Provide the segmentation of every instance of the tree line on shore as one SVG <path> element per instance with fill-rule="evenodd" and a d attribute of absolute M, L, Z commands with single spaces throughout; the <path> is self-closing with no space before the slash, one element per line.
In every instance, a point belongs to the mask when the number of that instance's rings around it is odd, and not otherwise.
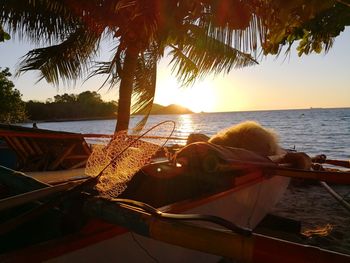
<path fill-rule="evenodd" d="M 35 101 L 31 100 L 27 102 L 22 100 L 22 95 L 19 90 L 15 89 L 13 82 L 8 78 L 12 76 L 8 68 L 2 70 L 0 67 L 0 122 L 5 123 L 13 123 L 22 122 L 30 120 L 36 121 L 53 120 L 82 119 L 105 118 L 116 118 L 117 104 L 115 101 L 107 102 L 103 101 L 98 93 L 94 91 L 86 91 L 79 94 L 70 94 L 56 95 L 54 98 L 46 100 L 46 102 Z"/>
<path fill-rule="evenodd" d="M 30 101 L 26 102 L 26 109 L 29 119 L 34 120 L 46 120 L 79 119 L 102 118 L 116 118 L 117 104 L 115 101 L 108 102 L 104 102 L 101 97 L 97 92 L 86 91 L 77 95 L 71 94 L 56 95 L 53 99 L 48 99 L 45 103 L 36 101 Z"/>
<path fill-rule="evenodd" d="M 61 95 L 57 95 L 43 102 L 31 100 L 26 102 L 22 100 L 22 95 L 19 90 L 15 89 L 14 83 L 8 79 L 12 76 L 8 68 L 0 69 L 0 123 L 17 123 L 29 121 L 40 121 L 71 120 L 90 119 L 111 118 L 115 119 L 118 106 L 117 101 L 106 102 L 101 99 L 101 95 L 94 91 L 86 91 L 79 94 L 70 94 L 66 93 Z M 150 114 L 184 114 L 193 113 L 188 109 L 178 105 L 171 105 L 165 106 L 153 103 Z M 136 115 L 144 115 L 148 112 L 140 110 L 133 113 Z"/>

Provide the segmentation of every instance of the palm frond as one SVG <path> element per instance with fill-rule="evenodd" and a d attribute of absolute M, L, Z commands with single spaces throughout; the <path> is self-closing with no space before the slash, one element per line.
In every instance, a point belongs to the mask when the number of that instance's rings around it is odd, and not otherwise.
<path fill-rule="evenodd" d="M 197 16 L 186 22 L 189 25 L 195 25 L 204 30 L 208 36 L 245 53 L 248 53 L 256 55 L 259 48 L 259 43 L 266 34 L 266 27 L 259 16 L 256 15 L 255 9 L 261 5 L 265 5 L 265 3 L 257 3 L 260 1 L 236 1 L 229 0 L 225 1 L 207 1 L 202 3 L 203 9 L 200 13 L 197 12 Z M 217 9 L 217 6 L 225 2 L 229 5 L 227 10 Z M 218 23 L 221 19 L 222 21 Z"/>
<path fill-rule="evenodd" d="M 226 43 L 223 39 L 228 38 L 228 36 L 217 35 L 218 39 L 208 35 L 206 30 L 196 25 L 188 25 L 188 34 L 183 40 L 183 42 L 176 47 L 173 45 L 173 49 L 170 54 L 174 58 L 169 62 L 173 64 L 172 70 L 180 81 L 185 85 L 189 84 L 198 78 L 203 77 L 210 73 L 218 74 L 223 72 L 228 73 L 233 68 L 238 68 L 253 65 L 258 63 L 251 55 L 240 51 Z"/>
<path fill-rule="evenodd" d="M 100 85 L 99 90 L 103 88 L 103 87 L 107 85 L 110 86 L 107 88 L 111 89 L 115 87 L 120 83 L 122 72 L 122 66 L 124 59 L 124 52 L 120 47 L 116 47 L 116 52 L 111 61 L 101 62 L 96 62 L 94 67 L 96 68 L 90 73 L 90 74 L 87 79 L 100 75 L 107 75 L 104 82 Z"/>
<path fill-rule="evenodd" d="M 61 41 L 74 31 L 77 25 L 81 24 L 80 18 L 74 15 L 69 7 L 65 3 L 65 1 L 51 0 L 39 0 L 35 1 L 27 0 L 16 0 L 6 1 L 2 0 L 0 3 L 0 22 L 7 27 L 10 34 L 18 34 L 20 38 L 26 39 L 27 38 L 33 42 L 38 44 L 43 43 L 52 44 Z"/>
<path fill-rule="evenodd" d="M 175 71 L 175 74 L 179 81 L 181 81 L 184 86 L 188 85 L 191 83 L 193 83 L 198 76 L 199 74 L 199 69 L 197 65 L 188 57 L 186 55 L 181 49 L 176 47 L 177 46 L 172 46 L 171 45 L 172 49 L 169 53 L 169 54 L 172 58 L 169 64 L 172 64 L 172 70 L 173 74 Z"/>
<path fill-rule="evenodd" d="M 132 112 L 134 113 L 141 112 L 145 115 L 140 122 L 134 127 L 134 132 L 139 132 L 143 128 L 146 123 L 152 108 L 153 103 L 156 89 L 156 80 L 157 66 L 158 58 L 157 49 L 152 46 L 151 48 L 143 53 L 142 56 L 139 56 L 137 68 L 135 76 L 135 80 L 133 90 L 133 99 Z"/>
<path fill-rule="evenodd" d="M 93 33 L 82 28 L 80 28 L 69 36 L 65 41 L 60 44 L 51 46 L 44 48 L 40 48 L 32 50 L 25 55 L 19 66 L 17 75 L 30 70 L 40 70 L 40 76 L 39 81 L 44 78 L 48 83 L 59 84 L 60 77 L 64 81 L 74 80 L 80 77 L 86 73 L 97 50 L 101 36 L 101 35 Z"/>

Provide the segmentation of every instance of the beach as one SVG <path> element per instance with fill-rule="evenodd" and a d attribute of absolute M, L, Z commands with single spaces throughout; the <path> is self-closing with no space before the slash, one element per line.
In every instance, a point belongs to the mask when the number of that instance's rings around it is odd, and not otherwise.
<path fill-rule="evenodd" d="M 343 253 L 350 254 L 350 212 L 343 207 L 321 186 L 317 184 L 309 184 L 297 185 L 291 184 L 282 198 L 272 212 L 272 214 L 296 220 L 301 222 L 302 232 L 319 229 L 321 233 L 310 236 L 303 235 L 289 239 L 292 241 L 297 241 L 307 245 L 312 245 L 331 250 Z M 350 193 L 350 186 L 340 186 L 332 185 L 333 189 L 343 196 L 349 201 Z M 325 237 L 323 231 L 327 231 L 329 233 Z"/>

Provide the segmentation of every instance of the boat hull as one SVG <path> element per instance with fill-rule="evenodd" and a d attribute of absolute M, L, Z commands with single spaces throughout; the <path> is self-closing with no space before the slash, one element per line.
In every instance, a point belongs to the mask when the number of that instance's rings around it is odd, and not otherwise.
<path fill-rule="evenodd" d="M 178 169 L 170 164 L 164 162 L 159 164 L 153 164 L 136 174 L 128 184 L 128 189 L 119 197 L 132 199 L 149 204 L 163 212 L 174 213 L 211 215 L 222 218 L 244 228 L 253 229 L 281 198 L 289 182 L 288 178 L 266 173 L 261 169 L 252 168 L 245 171 L 238 171 L 206 173 L 197 169 L 189 170 Z M 186 248 L 186 245 L 182 245 L 182 240 L 177 240 L 174 245 L 143 236 L 130 225 L 123 225 L 99 214 L 89 212 L 84 215 L 89 214 L 89 221 L 77 232 L 73 232 L 62 237 L 20 248 L 13 252 L 8 252 L 0 257 L 0 261 L 6 262 L 36 262 L 40 261 L 55 262 L 97 262 L 108 262 L 120 260 L 130 262 L 146 262 L 155 260 L 169 262 L 217 262 L 222 256 Z M 67 182 L 71 179 L 82 179 L 81 172 L 67 171 L 57 172 L 57 177 L 51 173 L 31 174 L 35 178 L 50 184 L 57 179 L 64 178 Z M 204 238 L 202 242 L 209 248 L 211 247 L 210 241 Z M 205 226 L 211 223 L 199 223 Z M 126 230 L 130 228 L 133 233 Z"/>
<path fill-rule="evenodd" d="M 172 205 L 161 207 L 162 211 L 215 215 L 235 223 L 243 227 L 247 227 L 253 229 L 280 199 L 289 183 L 289 179 L 284 177 L 277 176 L 267 177 L 254 173 L 240 178 L 241 182 L 237 187 L 202 198 L 179 202 Z M 66 253 L 50 259 L 46 262 L 111 262 L 115 261 L 136 262 L 217 262 L 222 257 L 162 242 L 130 232 L 123 228 L 118 227 L 110 230 L 112 236 L 105 239 L 101 237 L 100 241 L 95 243 L 84 246 L 85 241 L 79 239 L 74 241 L 74 245 L 67 243 L 58 245 L 64 248 L 59 248 Z M 42 258 L 51 258 L 50 249 L 47 249 Z M 78 248 L 83 245 L 84 247 L 68 252 L 70 248 Z M 205 241 L 210 246 L 210 241 Z"/>

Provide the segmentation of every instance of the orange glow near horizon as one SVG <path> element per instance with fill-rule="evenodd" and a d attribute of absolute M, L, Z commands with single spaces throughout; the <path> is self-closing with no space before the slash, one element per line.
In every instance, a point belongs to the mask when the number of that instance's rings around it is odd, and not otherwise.
<path fill-rule="evenodd" d="M 215 111 L 217 100 L 217 95 L 215 91 L 212 83 L 208 80 L 196 83 L 191 87 L 180 87 L 175 78 L 169 77 L 165 80 L 161 80 L 157 85 L 157 90 L 155 98 L 155 103 L 161 104 L 166 106 L 170 104 L 176 104 L 187 108 L 194 112 L 210 112 Z"/>
<path fill-rule="evenodd" d="M 293 109 L 328 108 L 350 107 L 350 94 L 349 90 L 350 76 L 348 72 L 348 63 L 350 59 L 350 52 L 347 52 L 350 39 L 350 26 L 336 39 L 331 50 L 325 55 L 315 54 L 299 57 L 296 51 L 287 56 L 281 55 L 278 59 L 273 56 L 262 57 L 259 61 L 259 65 L 232 70 L 229 74 L 210 74 L 201 80 L 197 80 L 192 87 L 181 88 L 172 71 L 171 57 L 167 53 L 167 49 L 157 68 L 157 83 L 156 94 L 154 102 L 166 106 L 170 104 L 180 104 L 196 112 L 214 112 L 247 111 Z M 37 72 L 30 71 L 17 78 L 12 76 L 11 80 L 22 95 L 22 100 L 27 101 L 31 100 L 44 102 L 49 98 L 66 93 L 78 94 L 85 91 L 97 91 L 105 101 L 118 100 L 118 86 L 112 89 L 104 88 L 100 90 L 99 88 L 107 76 L 99 75 L 86 81 L 79 79 L 75 82 L 67 83 L 61 81 L 60 85 L 54 86 L 43 80 L 37 83 L 38 77 Z M 12 74 L 16 71 L 16 65 L 21 57 L 37 46 L 13 39 L 0 44 L 0 52 L 1 56 L 0 65 L 3 68 L 9 67 Z M 100 56 L 95 59 L 98 61 L 108 61 L 113 53 L 114 42 L 107 38 L 101 42 Z"/>
<path fill-rule="evenodd" d="M 175 98 L 175 104 L 183 105 L 188 108 L 195 112 L 211 112 L 215 109 L 216 99 L 216 94 L 209 82 L 203 82 L 193 87 L 180 89 L 180 95 Z"/>
<path fill-rule="evenodd" d="M 300 58 L 295 52 L 290 55 L 287 60 L 281 56 L 278 60 L 272 57 L 267 57 L 259 62 L 259 65 L 233 70 L 228 74 L 210 74 L 203 79 L 196 81 L 192 87 L 181 88 L 171 71 L 170 59 L 166 57 L 160 62 L 157 74 L 157 89 L 155 102 L 163 105 L 180 104 L 196 112 L 202 112 L 255 111 L 262 110 L 297 109 L 322 108 L 350 107 L 349 77 L 346 66 L 350 53 L 343 52 L 346 48 L 346 44 L 350 38 L 349 29 L 340 39 L 326 56 L 314 54 Z"/>

